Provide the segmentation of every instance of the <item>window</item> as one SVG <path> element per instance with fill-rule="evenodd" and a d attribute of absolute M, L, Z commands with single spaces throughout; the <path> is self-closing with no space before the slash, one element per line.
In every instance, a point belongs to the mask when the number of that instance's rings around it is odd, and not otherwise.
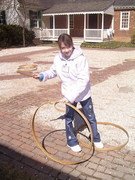
<path fill-rule="evenodd" d="M 70 29 L 74 29 L 74 15 L 70 15 Z"/>
<path fill-rule="evenodd" d="M 41 12 L 40 11 L 36 12 L 38 11 L 29 11 L 30 23 L 30 28 L 39 27 L 41 27 Z"/>
<path fill-rule="evenodd" d="M 0 24 L 6 24 L 5 13 L 5 11 L 0 11 Z"/>
<path fill-rule="evenodd" d="M 120 23 L 120 29 L 124 30 L 128 30 L 129 28 L 130 14 L 130 12 L 124 11 L 126 12 L 121 12 Z"/>

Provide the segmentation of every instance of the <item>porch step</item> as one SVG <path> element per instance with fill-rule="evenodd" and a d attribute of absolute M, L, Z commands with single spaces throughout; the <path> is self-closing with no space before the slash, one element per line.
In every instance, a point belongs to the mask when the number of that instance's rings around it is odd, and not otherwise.
<path fill-rule="evenodd" d="M 73 40 L 74 46 L 80 47 L 80 46 L 84 41 L 84 39 L 83 38 L 79 38 L 73 37 Z"/>

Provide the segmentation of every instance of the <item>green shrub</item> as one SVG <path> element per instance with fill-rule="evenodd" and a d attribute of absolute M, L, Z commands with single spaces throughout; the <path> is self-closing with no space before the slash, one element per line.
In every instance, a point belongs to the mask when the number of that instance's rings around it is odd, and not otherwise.
<path fill-rule="evenodd" d="M 17 25 L 0 25 L 0 47 L 8 47 L 12 46 L 23 45 L 23 28 L 21 26 Z M 35 35 L 33 31 L 29 31 L 29 30 L 25 28 L 25 39 L 26 45 L 28 45 L 32 44 L 33 40 L 35 37 Z"/>
<path fill-rule="evenodd" d="M 4 47 L 7 46 L 7 42 L 6 44 L 7 40 L 7 36 L 8 36 L 6 29 L 5 31 L 5 25 L 0 25 L 0 47 Z"/>
<path fill-rule="evenodd" d="M 91 42 L 85 42 L 81 44 L 81 47 L 94 48 L 109 49 L 114 49 L 122 47 L 135 47 L 135 44 L 123 42 L 111 41 L 107 41 L 109 42 L 93 42 L 95 43 Z"/>
<path fill-rule="evenodd" d="M 26 29 L 25 28 L 25 32 L 26 44 L 28 45 L 32 44 L 35 37 L 35 35 L 34 31 Z"/>

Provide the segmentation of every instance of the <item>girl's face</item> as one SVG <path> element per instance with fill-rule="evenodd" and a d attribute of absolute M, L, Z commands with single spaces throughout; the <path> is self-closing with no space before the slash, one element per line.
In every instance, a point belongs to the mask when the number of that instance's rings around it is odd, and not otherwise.
<path fill-rule="evenodd" d="M 62 54 L 65 59 L 69 59 L 73 51 L 73 46 L 68 47 L 70 46 L 66 46 L 62 41 L 60 49 Z"/>

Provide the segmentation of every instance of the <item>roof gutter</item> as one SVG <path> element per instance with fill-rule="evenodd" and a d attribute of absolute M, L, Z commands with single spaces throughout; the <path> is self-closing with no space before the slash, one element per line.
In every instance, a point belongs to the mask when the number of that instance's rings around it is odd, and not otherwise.
<path fill-rule="evenodd" d="M 90 11 L 88 12 L 75 12 L 61 13 L 53 13 L 49 14 L 51 13 L 46 14 L 42 14 L 42 16 L 47 16 L 60 15 L 69 15 L 73 14 L 71 15 L 80 14 L 85 14 L 83 15 L 88 14 L 102 14 L 105 12 L 103 11 Z"/>
<path fill-rule="evenodd" d="M 135 6 L 114 6 L 114 9 L 118 10 L 123 9 L 135 9 Z"/>

